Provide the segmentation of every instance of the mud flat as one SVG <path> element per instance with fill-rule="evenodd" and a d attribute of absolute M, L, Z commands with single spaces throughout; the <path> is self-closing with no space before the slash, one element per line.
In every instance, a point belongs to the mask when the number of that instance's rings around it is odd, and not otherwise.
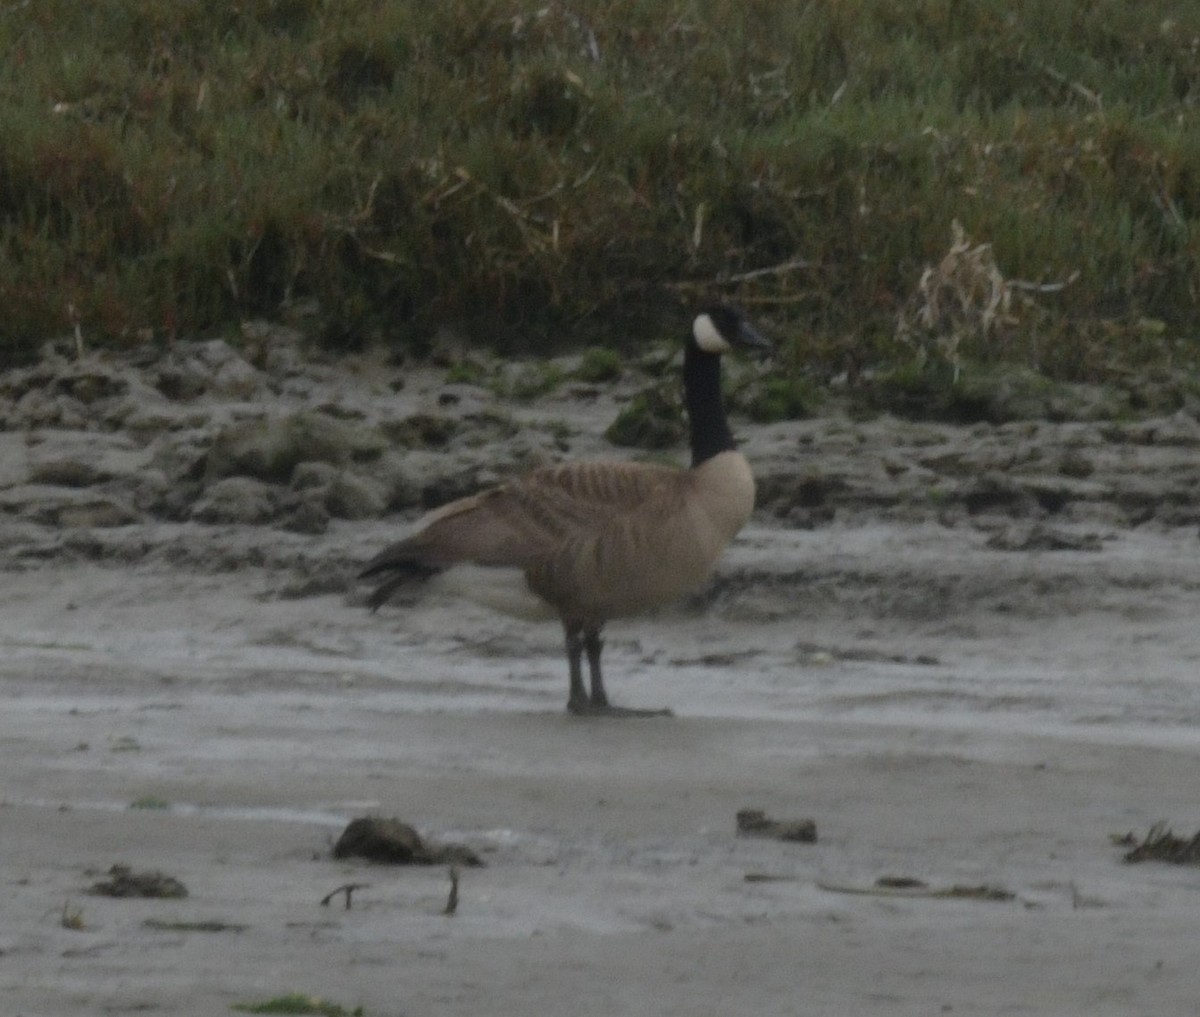
<path fill-rule="evenodd" d="M 1184 1014 L 1200 995 L 1194 952 L 1200 869 L 1125 862 L 1110 837 L 1170 820 L 1182 835 L 1200 826 L 1195 790 L 1200 751 L 1200 565 L 1196 489 L 1200 429 L 1189 413 L 1132 422 L 1031 420 L 963 428 L 826 414 L 807 421 L 739 429 L 762 480 L 762 507 L 705 592 L 661 616 L 612 625 L 606 652 L 614 700 L 676 711 L 673 719 L 595 722 L 565 715 L 566 680 L 558 630 L 432 599 L 367 614 L 353 570 L 422 505 L 537 459 L 608 452 L 601 433 L 639 379 L 601 388 L 567 383 L 532 401 L 508 401 L 483 387 L 446 384 L 444 372 L 369 362 L 310 365 L 277 336 L 255 358 L 215 344 L 182 345 L 164 359 L 53 359 L 0 379 L 0 775 L 0 999 L 23 1017 L 135 1013 L 210 1014 L 299 992 L 369 1015 L 532 1014 Z M 466 843 L 487 865 L 460 871 L 458 907 L 447 916 L 448 871 L 333 860 L 332 845 L 349 820 L 367 813 L 402 819 L 431 840 Z M 187 886 L 186 898 L 115 899 L 88 892 L 116 864 L 165 873 Z M 738 811 L 815 820 L 815 844 L 737 836 Z M 323 897 L 354 882 L 353 907 Z"/>

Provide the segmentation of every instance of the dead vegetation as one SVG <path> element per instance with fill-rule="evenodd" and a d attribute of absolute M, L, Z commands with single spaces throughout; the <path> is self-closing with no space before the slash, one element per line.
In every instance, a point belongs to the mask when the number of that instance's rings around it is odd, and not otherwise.
<path fill-rule="evenodd" d="M 952 222 L 952 241 L 948 251 L 935 266 L 927 266 L 921 274 L 917 287 L 897 319 L 897 337 L 913 346 L 921 362 L 931 357 L 943 360 L 952 368 L 956 380 L 962 366 L 960 349 L 965 343 L 979 350 L 1004 342 L 1005 334 L 1019 323 L 1012 311 L 1012 290 L 997 265 L 992 244 L 971 242 L 959 221 Z"/>
<path fill-rule="evenodd" d="M 1129 863 L 1148 861 L 1158 861 L 1178 865 L 1200 866 L 1200 831 L 1190 837 L 1177 837 L 1166 822 L 1160 821 L 1152 826 L 1145 836 L 1140 841 L 1132 832 L 1112 838 L 1117 845 L 1128 849 L 1122 859 Z"/>
<path fill-rule="evenodd" d="M 90 889 L 91 894 L 121 898 L 185 898 L 188 894 L 187 888 L 180 880 L 158 871 L 135 872 L 131 867 L 124 865 L 113 865 L 108 872 L 108 879 L 95 882 Z"/>

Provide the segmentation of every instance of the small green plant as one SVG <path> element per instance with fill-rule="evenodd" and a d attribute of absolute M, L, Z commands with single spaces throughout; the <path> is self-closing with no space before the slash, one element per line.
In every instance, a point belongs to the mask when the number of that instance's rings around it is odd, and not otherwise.
<path fill-rule="evenodd" d="M 246 925 L 213 920 L 189 921 L 177 921 L 148 918 L 142 923 L 146 927 L 160 931 L 213 933 L 226 932 L 242 932 L 248 929 Z"/>
<path fill-rule="evenodd" d="M 349 1010 L 337 1004 L 300 993 L 293 993 L 277 997 L 258 1003 L 234 1004 L 230 1009 L 253 1014 L 284 1015 L 317 1015 L 317 1017 L 363 1017 L 364 1011 L 362 1007 Z"/>
<path fill-rule="evenodd" d="M 755 380 L 738 391 L 731 399 L 732 405 L 757 423 L 769 423 L 804 418 L 811 415 L 818 399 L 812 387 L 802 380 L 790 378 L 782 375 L 769 375 Z"/>
<path fill-rule="evenodd" d="M 673 386 L 669 388 L 661 385 L 649 387 L 634 397 L 605 431 L 607 440 L 618 446 L 657 450 L 671 447 L 682 441 L 686 433 L 681 401 Z"/>
<path fill-rule="evenodd" d="M 60 918 L 60 923 L 61 927 L 74 931 L 82 931 L 86 927 L 84 922 L 82 909 L 71 905 L 69 900 L 64 903 Z"/>
<path fill-rule="evenodd" d="M 522 402 L 527 402 L 547 394 L 554 390 L 563 380 L 562 371 L 552 362 L 546 361 L 521 365 L 498 377 L 493 387 L 498 395 Z"/>
<path fill-rule="evenodd" d="M 589 347 L 584 353 L 579 367 L 576 372 L 576 377 L 581 381 L 592 384 L 616 380 L 622 375 L 622 363 L 620 355 L 614 350 L 603 347 Z"/>
<path fill-rule="evenodd" d="M 552 420 L 543 424 L 544 428 L 557 447 L 564 451 L 568 448 L 569 439 L 575 434 L 575 430 L 566 420 Z"/>
<path fill-rule="evenodd" d="M 956 423 L 995 422 L 997 411 L 990 388 L 977 373 L 944 360 L 928 360 L 917 358 L 880 375 L 867 389 L 866 398 L 872 409 L 886 411 L 907 419 L 942 420 Z"/>
<path fill-rule="evenodd" d="M 402 419 L 384 422 L 381 426 L 381 430 L 389 442 L 404 448 L 441 448 L 448 444 L 462 429 L 462 423 L 454 417 L 427 413 L 417 413 Z"/>
<path fill-rule="evenodd" d="M 483 383 L 486 379 L 486 370 L 480 362 L 468 359 L 464 359 L 452 364 L 447 371 L 446 380 L 448 384 L 456 383 L 477 385 Z"/>
<path fill-rule="evenodd" d="M 126 735 L 114 737 L 110 736 L 109 741 L 109 751 L 114 752 L 133 752 L 140 751 L 142 746 L 135 737 Z"/>

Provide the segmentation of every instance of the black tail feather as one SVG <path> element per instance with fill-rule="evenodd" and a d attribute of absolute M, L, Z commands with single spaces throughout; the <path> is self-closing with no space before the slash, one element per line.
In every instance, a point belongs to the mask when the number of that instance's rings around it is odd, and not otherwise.
<path fill-rule="evenodd" d="M 369 597 L 367 603 L 373 613 L 384 603 L 399 589 L 408 584 L 421 582 L 438 573 L 442 569 L 419 562 L 392 559 L 387 561 L 377 559 L 366 566 L 359 574 L 360 579 L 383 574 L 388 574 L 386 578 Z"/>

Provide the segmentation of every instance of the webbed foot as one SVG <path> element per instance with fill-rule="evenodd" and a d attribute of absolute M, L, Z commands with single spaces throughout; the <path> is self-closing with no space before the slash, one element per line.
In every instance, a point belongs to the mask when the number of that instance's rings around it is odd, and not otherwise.
<path fill-rule="evenodd" d="M 645 709 L 616 706 L 606 703 L 598 704 L 588 700 L 581 701 L 569 701 L 567 705 L 568 712 L 576 716 L 614 718 L 674 717 L 674 712 L 670 708 Z"/>

